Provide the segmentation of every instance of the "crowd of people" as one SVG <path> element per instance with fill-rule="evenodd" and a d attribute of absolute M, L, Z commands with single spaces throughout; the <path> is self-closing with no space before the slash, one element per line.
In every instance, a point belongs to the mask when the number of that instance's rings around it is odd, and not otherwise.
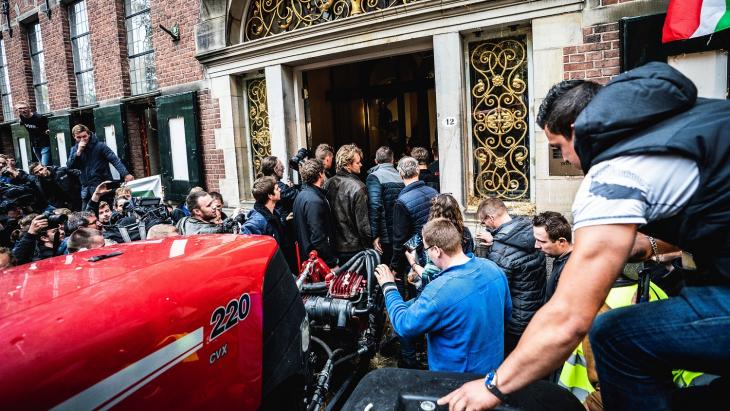
<path fill-rule="evenodd" d="M 502 199 L 486 198 L 475 209 L 479 226 L 475 234 L 466 226 L 458 199 L 440 190 L 437 159 L 431 163 L 428 148 L 415 147 L 397 160 L 390 146 L 376 149 L 373 168 L 363 172 L 363 150 L 351 143 L 335 149 L 322 143 L 311 156 L 304 153 L 288 164 L 300 175 L 297 186 L 286 180 L 282 159 L 270 155 L 261 162 L 261 175 L 251 186 L 255 203 L 249 212 L 224 215 L 221 195 L 194 188 L 180 206 L 155 215 L 155 224 L 142 225 L 129 189 L 110 187 L 109 163 L 128 181 L 133 179 L 119 159 L 82 124 L 73 128 L 74 144 L 66 168 L 44 164 L 42 146 L 28 174 L 16 168 L 14 158 L 1 156 L 3 198 L 0 237 L 0 267 L 101 246 L 105 243 L 166 236 L 232 232 L 273 236 L 294 272 L 314 254 L 334 270 L 362 251 L 374 248 L 382 257 L 375 271 L 400 351 L 399 366 L 485 375 L 439 400 L 453 410 L 487 409 L 509 401 L 509 394 L 538 379 L 548 379 L 572 391 L 590 410 L 669 409 L 677 405 L 676 388 L 724 380 L 730 367 L 730 293 L 727 255 L 730 245 L 730 180 L 726 163 L 730 142 L 722 138 L 727 129 L 730 109 L 726 101 L 697 99 L 695 85 L 666 64 L 652 63 L 617 77 L 606 86 L 578 79 L 555 84 L 542 103 L 537 120 L 552 146 L 561 150 L 564 159 L 587 173 L 573 204 L 573 227 L 561 213 L 544 211 L 531 218 L 511 215 Z M 418 341 L 426 337 L 426 362 L 418 353 Z M 613 103 L 635 96 L 625 108 Z"/>

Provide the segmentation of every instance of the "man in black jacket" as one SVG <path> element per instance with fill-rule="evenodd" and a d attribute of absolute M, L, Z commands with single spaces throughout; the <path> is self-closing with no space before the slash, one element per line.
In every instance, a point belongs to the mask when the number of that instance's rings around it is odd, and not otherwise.
<path fill-rule="evenodd" d="M 44 165 L 48 165 L 51 163 L 49 130 L 47 118 L 41 115 L 36 112 L 32 112 L 28 104 L 24 102 L 15 105 L 19 115 L 19 121 L 27 130 L 31 140 L 32 149 L 37 161 Z"/>
<path fill-rule="evenodd" d="M 49 166 L 45 166 L 37 162 L 30 164 L 30 171 L 37 179 L 37 183 L 41 191 L 52 206 L 56 208 L 68 208 L 75 211 L 79 211 L 81 204 L 80 189 L 78 177 L 81 173 L 77 170 L 69 169 L 65 167 Z"/>
<path fill-rule="evenodd" d="M 338 254 L 339 261 L 343 263 L 359 252 L 372 247 L 382 251 L 371 230 L 368 209 L 368 198 L 366 186 L 357 175 L 361 170 L 362 151 L 354 144 L 343 145 L 337 152 L 336 157 L 337 174 L 326 181 L 323 187 L 331 208 L 334 226 L 334 246 Z"/>
<path fill-rule="evenodd" d="M 480 234 L 478 238 L 488 242 L 487 237 L 491 236 L 493 242 L 486 257 L 503 269 L 508 279 L 513 308 L 512 317 L 507 325 L 505 333 L 505 356 L 509 354 L 516 346 L 522 334 L 535 313 L 544 303 L 546 280 L 546 270 L 545 257 L 539 250 L 535 249 L 535 239 L 533 234 L 531 221 L 522 217 L 512 218 L 503 202 L 496 198 L 488 198 L 481 202 L 477 211 L 477 216 L 482 225 L 491 231 Z"/>
<path fill-rule="evenodd" d="M 426 185 L 424 181 L 419 181 L 419 166 L 417 160 L 412 157 L 404 157 L 399 160 L 397 169 L 405 186 L 399 194 L 394 206 L 393 215 L 393 256 L 391 260 L 391 268 L 395 273 L 399 290 L 403 294 L 405 289 L 404 284 L 409 269 L 409 265 L 404 252 L 404 244 L 414 236 L 421 233 L 422 228 L 427 222 L 432 203 L 432 199 L 439 194 L 436 190 Z M 419 247 L 419 253 L 422 258 L 424 253 L 421 243 Z M 419 262 L 425 265 L 425 260 Z"/>
<path fill-rule="evenodd" d="M 376 151 L 375 160 L 377 165 L 369 170 L 366 184 L 368 193 L 369 215 L 372 234 L 379 243 L 382 254 L 381 261 L 390 262 L 392 258 L 393 248 L 393 211 L 395 202 L 404 186 L 403 182 L 393 164 L 393 151 L 388 146 L 382 146 Z"/>
<path fill-rule="evenodd" d="M 62 254 L 60 246 L 64 238 L 64 233 L 62 227 L 48 228 L 48 218 L 42 215 L 39 215 L 33 219 L 27 232 L 22 234 L 12 251 L 18 265 L 24 264 Z"/>
<path fill-rule="evenodd" d="M 566 219 L 562 214 L 552 211 L 547 211 L 537 215 L 533 219 L 533 233 L 535 240 L 535 248 L 553 259 L 551 274 L 547 283 L 545 299 L 546 302 L 550 299 L 556 290 L 561 273 L 573 249 L 572 242 L 572 230 L 570 225 Z"/>
<path fill-rule="evenodd" d="M 114 152 L 103 142 L 99 141 L 95 134 L 90 131 L 84 124 L 78 124 L 72 128 L 72 134 L 77 143 L 71 149 L 67 164 L 67 168 L 80 170 L 80 174 L 82 209 L 85 209 L 86 205 L 97 186 L 102 182 L 112 180 L 111 172 L 109 168 L 109 164 L 113 165 L 126 182 L 131 181 L 135 178 L 129 173 L 124 165 Z"/>
<path fill-rule="evenodd" d="M 299 190 L 290 183 L 286 183 L 283 181 L 284 173 L 284 164 L 275 156 L 268 156 L 261 161 L 261 171 L 264 177 L 271 176 L 275 178 L 280 191 L 280 198 L 276 203 L 276 210 L 280 218 L 282 224 L 285 224 L 287 218 L 292 211 L 294 202 Z"/>
<path fill-rule="evenodd" d="M 338 262 L 332 242 L 333 237 L 330 206 L 324 192 L 321 188 L 325 180 L 324 167 L 321 161 L 314 159 L 310 159 L 301 164 L 299 171 L 304 184 L 294 203 L 294 222 L 301 261 L 306 261 L 309 257 L 309 251 L 316 251 L 328 266 L 332 268 L 336 267 Z"/>

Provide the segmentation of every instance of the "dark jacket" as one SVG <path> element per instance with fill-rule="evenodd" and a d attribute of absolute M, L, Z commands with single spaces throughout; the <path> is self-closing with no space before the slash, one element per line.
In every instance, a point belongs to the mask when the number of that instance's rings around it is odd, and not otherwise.
<path fill-rule="evenodd" d="M 48 129 L 48 119 L 38 113 L 34 112 L 30 117 L 26 118 L 19 116 L 19 121 L 27 130 L 30 138 L 32 147 L 37 148 L 50 147 L 50 138 L 47 133 Z"/>
<path fill-rule="evenodd" d="M 325 182 L 324 189 L 331 208 L 334 225 L 334 248 L 341 253 L 352 253 L 371 248 L 374 238 L 371 231 L 368 208 L 368 199 L 366 186 L 357 176 L 346 171 L 338 171 L 335 176 Z"/>
<path fill-rule="evenodd" d="M 440 183 L 439 176 L 433 173 L 428 168 L 419 170 L 419 181 L 422 181 L 426 183 L 426 185 L 434 189 L 438 192 L 440 192 Z"/>
<path fill-rule="evenodd" d="M 79 210 L 81 205 L 80 188 L 79 176 L 80 171 L 64 167 L 52 166 L 46 166 L 51 174 L 47 177 L 37 177 L 37 184 L 43 194 L 51 205 L 56 208 L 68 208 L 72 210 Z"/>
<path fill-rule="evenodd" d="M 551 274 L 547 282 L 546 289 L 545 302 L 547 302 L 552 296 L 557 288 L 560 276 L 571 253 L 569 252 L 564 255 L 556 258 L 553 260 Z"/>
<path fill-rule="evenodd" d="M 331 242 L 333 238 L 330 206 L 324 192 L 321 188 L 305 183 L 294 202 L 294 222 L 301 261 L 307 260 L 310 251 L 315 250 L 329 267 L 335 267 L 338 261 Z"/>
<path fill-rule="evenodd" d="M 377 165 L 369 170 L 366 180 L 369 208 L 369 215 L 371 231 L 375 237 L 379 237 L 382 244 L 392 244 L 393 240 L 393 211 L 395 202 L 404 186 L 404 184 L 398 172 L 391 163 Z"/>
<path fill-rule="evenodd" d="M 524 330 L 536 311 L 542 306 L 545 297 L 546 279 L 546 267 L 544 254 L 535 247 L 535 241 L 532 228 L 532 222 L 526 218 L 516 217 L 496 229 L 492 233 L 494 241 L 488 252 L 487 258 L 493 261 L 504 270 L 508 279 L 513 308 L 512 317 L 507 326 L 507 331 L 515 335 L 520 335 Z"/>
<path fill-rule="evenodd" d="M 293 204 L 300 189 L 296 186 L 291 187 L 285 183 L 279 180 L 277 184 L 280 190 L 280 200 L 276 203 L 275 210 L 278 214 L 280 218 L 281 223 L 285 224 L 287 216 L 292 212 L 293 208 Z"/>
<path fill-rule="evenodd" d="M 40 243 L 40 236 L 26 232 L 19 239 L 13 248 L 12 252 L 16 259 L 16 264 L 19 265 L 52 257 L 54 255 L 53 248 L 47 247 Z M 59 250 L 55 255 L 60 255 L 64 253 Z"/>
<path fill-rule="evenodd" d="M 79 177 L 82 188 L 82 196 L 91 194 L 100 183 L 108 180 L 112 180 L 112 176 L 109 167 L 110 162 L 113 165 L 122 177 L 129 174 L 128 170 L 114 152 L 103 142 L 99 141 L 95 134 L 92 133 L 86 146 L 81 155 L 77 155 L 78 142 L 71 149 L 67 164 L 67 168 L 76 169 L 80 171 Z"/>
<path fill-rule="evenodd" d="M 393 256 L 391 262 L 391 266 L 397 274 L 403 275 L 408 265 L 405 257 L 403 244 L 416 234 L 421 232 L 421 230 L 427 221 L 431 205 L 431 200 L 438 195 L 435 189 L 429 187 L 422 181 L 418 181 L 408 185 L 402 190 L 397 199 L 394 208 L 393 223 Z"/>
<path fill-rule="evenodd" d="M 280 246 L 284 243 L 285 237 L 284 229 L 281 223 L 281 219 L 276 210 L 272 213 L 264 206 L 259 204 L 255 204 L 254 209 L 250 211 L 245 222 L 241 228 L 241 234 L 245 234 L 268 235 L 274 237 Z"/>
<path fill-rule="evenodd" d="M 575 147 L 585 173 L 593 165 L 619 156 L 635 154 L 669 154 L 681 156 L 694 160 L 698 165 L 700 181 L 699 187 L 687 204 L 675 216 L 657 221 L 652 221 L 639 229 L 643 233 L 664 240 L 692 253 L 698 267 L 723 275 L 725 283 L 730 280 L 730 162 L 730 140 L 727 135 L 730 128 L 730 100 L 697 98 L 697 90 L 690 80 L 667 64 L 654 62 L 617 76 L 600 91 L 579 115 L 575 123 Z M 615 101 L 623 101 L 618 106 Z"/>

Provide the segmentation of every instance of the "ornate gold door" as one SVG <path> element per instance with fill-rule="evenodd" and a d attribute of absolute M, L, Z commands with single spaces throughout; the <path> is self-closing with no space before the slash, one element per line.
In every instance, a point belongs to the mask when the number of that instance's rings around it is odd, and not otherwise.
<path fill-rule="evenodd" d="M 258 78 L 246 81 L 246 93 L 248 113 L 248 135 L 251 148 L 251 159 L 253 166 L 255 178 L 261 177 L 261 163 L 264 158 L 271 155 L 271 138 L 269 126 L 269 120 L 267 104 L 267 97 L 266 82 L 264 78 Z"/>
<path fill-rule="evenodd" d="M 530 201 L 530 170 L 527 80 L 527 56 L 526 35 L 507 38 L 492 39 L 473 42 L 468 45 L 469 71 L 471 88 L 470 93 L 470 129 L 472 149 L 469 154 L 473 163 L 473 190 L 469 190 L 469 203 L 475 204 L 485 197 L 496 197 L 506 201 Z"/>

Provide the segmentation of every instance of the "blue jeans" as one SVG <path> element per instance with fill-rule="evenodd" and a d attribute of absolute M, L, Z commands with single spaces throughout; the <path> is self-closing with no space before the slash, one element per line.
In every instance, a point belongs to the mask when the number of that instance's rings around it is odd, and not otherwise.
<path fill-rule="evenodd" d="M 41 148 L 33 147 L 33 151 L 37 160 L 43 165 L 45 166 L 50 165 L 51 160 L 50 151 L 50 147 L 43 147 Z M 65 166 L 65 163 L 64 165 L 61 166 Z"/>
<path fill-rule="evenodd" d="M 604 410 L 668 410 L 672 408 L 672 398 L 678 390 L 673 384 L 671 370 L 678 369 L 705 372 L 723 376 L 730 376 L 730 285 L 686 287 L 678 297 L 615 309 L 598 316 L 590 332 L 590 342 L 595 356 Z"/>

